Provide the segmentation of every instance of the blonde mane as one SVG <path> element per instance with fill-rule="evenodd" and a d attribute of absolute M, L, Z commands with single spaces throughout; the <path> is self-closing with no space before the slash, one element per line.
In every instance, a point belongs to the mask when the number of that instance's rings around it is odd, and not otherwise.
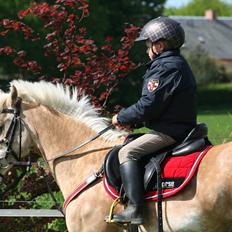
<path fill-rule="evenodd" d="M 19 80 L 15 80 L 11 82 L 11 87 L 15 86 L 18 92 L 18 94 L 23 100 L 28 101 L 33 101 L 39 103 L 55 110 L 62 113 L 70 116 L 76 119 L 92 129 L 97 133 L 106 128 L 108 125 L 107 119 L 99 116 L 99 112 L 90 102 L 89 96 L 82 95 L 78 101 L 78 89 L 73 87 L 71 96 L 70 91 L 70 87 L 59 84 L 55 85 L 51 83 L 43 81 L 37 82 L 32 82 Z M 125 131 L 110 130 L 102 136 L 107 140 L 114 140 L 124 135 L 127 135 Z"/>

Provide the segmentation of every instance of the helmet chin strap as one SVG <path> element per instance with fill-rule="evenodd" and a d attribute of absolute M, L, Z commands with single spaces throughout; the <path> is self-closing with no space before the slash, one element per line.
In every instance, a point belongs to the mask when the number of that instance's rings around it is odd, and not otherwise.
<path fill-rule="evenodd" d="M 156 56 L 155 57 L 158 55 L 154 50 L 152 45 L 151 49 L 152 53 Z"/>
<path fill-rule="evenodd" d="M 152 53 L 154 54 L 155 58 L 160 54 L 165 51 L 165 49 L 161 49 L 163 50 L 159 52 L 155 52 L 153 48 L 153 44 L 155 43 L 152 43 L 151 48 Z"/>
<path fill-rule="evenodd" d="M 154 60 L 160 53 L 155 52 L 153 48 L 153 42 L 152 44 L 151 49 L 153 56 L 154 54 Z"/>

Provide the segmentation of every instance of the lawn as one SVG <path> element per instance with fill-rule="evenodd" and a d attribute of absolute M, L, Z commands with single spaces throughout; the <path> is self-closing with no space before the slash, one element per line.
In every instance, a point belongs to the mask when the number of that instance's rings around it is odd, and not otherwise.
<path fill-rule="evenodd" d="M 227 84 L 217 84 L 206 86 L 208 87 L 199 88 L 198 99 L 198 122 L 203 122 L 207 123 L 209 130 L 209 138 L 212 142 L 216 144 L 223 143 L 230 141 L 232 141 L 232 82 Z"/>
<path fill-rule="evenodd" d="M 215 113 L 216 114 L 211 114 L 199 113 L 198 116 L 198 122 L 204 122 L 208 125 L 209 131 L 209 138 L 212 143 L 215 144 L 226 143 L 224 142 L 232 141 L 232 114 L 226 112 L 223 114 L 224 113 L 219 114 Z"/>

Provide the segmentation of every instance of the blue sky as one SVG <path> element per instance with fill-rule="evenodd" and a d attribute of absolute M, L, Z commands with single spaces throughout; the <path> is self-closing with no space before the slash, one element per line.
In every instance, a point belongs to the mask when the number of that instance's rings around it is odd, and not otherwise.
<path fill-rule="evenodd" d="M 184 5 L 191 1 L 192 0 L 167 0 L 165 6 L 168 7 L 179 7 Z M 224 2 L 232 3 L 232 0 L 224 0 Z"/>
<path fill-rule="evenodd" d="M 165 6 L 168 7 L 179 7 L 186 4 L 192 0 L 167 0 Z"/>

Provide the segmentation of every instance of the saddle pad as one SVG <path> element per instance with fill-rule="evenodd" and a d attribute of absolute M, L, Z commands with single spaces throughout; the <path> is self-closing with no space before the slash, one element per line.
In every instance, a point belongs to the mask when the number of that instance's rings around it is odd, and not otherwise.
<path fill-rule="evenodd" d="M 163 189 L 163 198 L 167 198 L 174 195 L 184 188 L 189 182 L 192 178 L 196 171 L 200 163 L 203 158 L 212 147 L 213 146 L 208 146 L 201 151 L 193 153 L 188 155 L 182 156 L 171 156 L 166 158 L 161 166 L 162 166 L 162 178 L 165 179 L 183 179 L 183 181 L 178 187 L 174 188 Z M 107 193 L 114 199 L 115 199 L 119 197 L 119 193 L 108 183 L 104 175 L 103 177 L 103 181 L 104 187 Z M 148 201 L 153 201 L 157 200 L 157 191 L 150 191 L 152 192 L 147 192 L 145 195 L 145 200 Z"/>

